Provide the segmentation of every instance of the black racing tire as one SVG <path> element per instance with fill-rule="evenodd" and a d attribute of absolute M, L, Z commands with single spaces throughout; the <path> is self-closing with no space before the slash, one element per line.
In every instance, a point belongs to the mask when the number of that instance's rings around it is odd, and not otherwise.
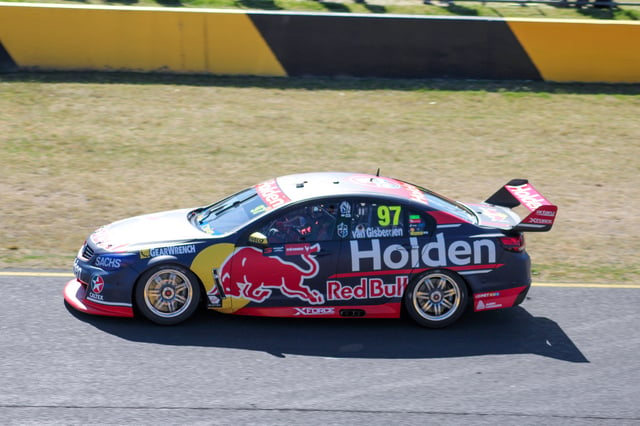
<path fill-rule="evenodd" d="M 464 312 L 467 307 L 468 293 L 466 284 L 460 276 L 450 271 L 444 270 L 430 270 L 420 275 L 408 285 L 404 297 L 404 305 L 412 319 L 422 326 L 430 328 L 441 328 L 453 324 Z"/>
<path fill-rule="evenodd" d="M 137 282 L 135 290 L 137 309 L 147 318 L 153 322 L 162 325 L 173 325 L 183 322 L 193 315 L 199 307 L 202 293 L 200 284 L 194 273 L 182 266 L 173 264 L 162 264 L 151 268 L 141 275 Z"/>

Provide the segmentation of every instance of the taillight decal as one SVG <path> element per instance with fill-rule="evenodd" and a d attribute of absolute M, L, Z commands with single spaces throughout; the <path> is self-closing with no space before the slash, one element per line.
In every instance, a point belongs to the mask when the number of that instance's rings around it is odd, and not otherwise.
<path fill-rule="evenodd" d="M 505 250 L 516 252 L 520 252 L 524 251 L 526 245 L 523 234 L 513 236 L 508 236 L 500 237 L 500 242 L 502 246 Z"/>

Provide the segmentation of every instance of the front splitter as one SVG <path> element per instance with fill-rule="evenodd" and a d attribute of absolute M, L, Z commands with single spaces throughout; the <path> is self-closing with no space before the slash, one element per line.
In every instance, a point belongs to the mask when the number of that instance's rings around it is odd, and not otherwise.
<path fill-rule="evenodd" d="M 71 279 L 65 286 L 63 292 L 65 301 L 76 310 L 89 314 L 95 315 L 121 317 L 134 317 L 133 307 L 129 306 L 113 305 L 99 304 L 86 299 L 86 290 L 82 283 L 76 279 Z"/>

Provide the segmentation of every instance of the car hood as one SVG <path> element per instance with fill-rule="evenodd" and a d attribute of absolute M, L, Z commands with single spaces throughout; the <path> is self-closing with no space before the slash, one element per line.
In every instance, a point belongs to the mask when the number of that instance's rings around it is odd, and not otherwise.
<path fill-rule="evenodd" d="M 182 209 L 145 215 L 124 219 L 99 228 L 90 237 L 91 241 L 98 247 L 113 252 L 132 250 L 170 244 L 176 244 L 206 238 L 207 234 L 193 227 L 187 217 L 189 209 Z"/>

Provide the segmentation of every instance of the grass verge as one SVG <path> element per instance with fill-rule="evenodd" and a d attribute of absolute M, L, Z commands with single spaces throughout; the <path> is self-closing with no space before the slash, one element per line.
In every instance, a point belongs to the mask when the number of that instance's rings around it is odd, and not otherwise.
<path fill-rule="evenodd" d="M 528 250 L 533 258 L 536 281 L 637 282 L 639 269 L 640 227 L 635 212 L 639 210 L 638 186 L 640 146 L 640 85 L 562 85 L 515 82 L 510 83 L 397 80 L 232 78 L 162 75 L 53 73 L 0 75 L 0 192 L 0 268 L 69 269 L 84 238 L 98 226 L 128 216 L 176 208 L 203 205 L 232 192 L 277 175 L 318 170 L 345 170 L 375 172 L 411 181 L 463 201 L 482 201 L 510 179 L 524 176 L 561 209 L 552 232 L 527 235 Z"/>

